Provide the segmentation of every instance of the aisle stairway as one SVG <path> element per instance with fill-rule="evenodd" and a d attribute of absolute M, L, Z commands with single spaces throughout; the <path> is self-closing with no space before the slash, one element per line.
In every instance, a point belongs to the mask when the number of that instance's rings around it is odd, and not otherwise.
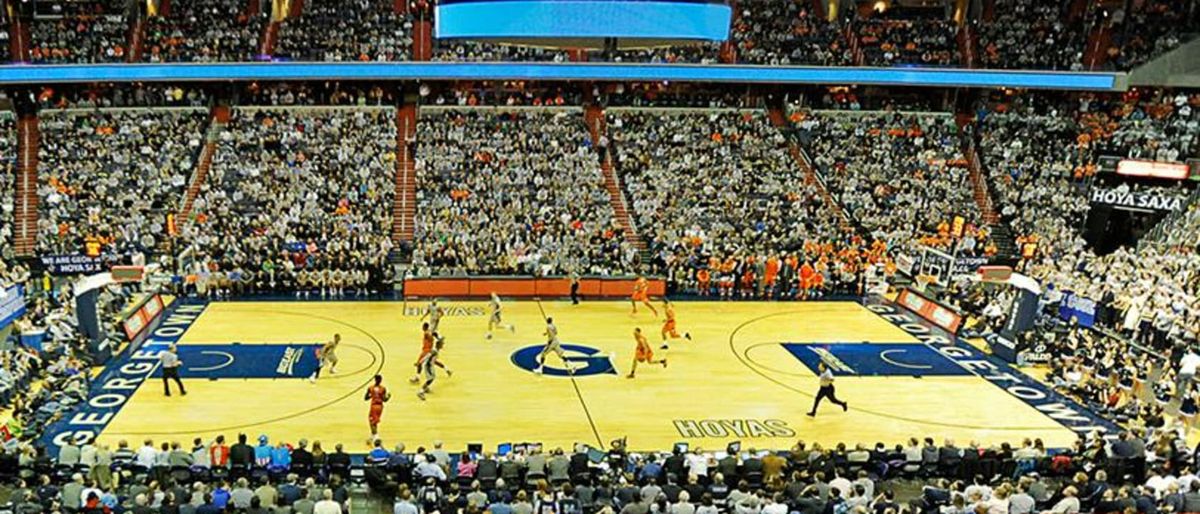
<path fill-rule="evenodd" d="M 803 172 L 805 184 L 816 185 L 827 207 L 836 213 L 840 220 L 840 228 L 846 232 L 853 232 L 857 228 L 844 210 L 828 190 L 822 178 L 801 146 L 794 133 L 790 122 L 785 115 L 781 106 L 773 106 L 768 109 L 768 117 L 772 124 L 780 130 L 788 138 L 789 151 L 798 168 Z"/>
<path fill-rule="evenodd" d="M 609 195 L 610 204 L 621 227 L 625 241 L 643 253 L 649 248 L 637 232 L 635 223 L 628 209 L 628 203 L 620 181 L 619 174 L 612 160 L 612 151 L 606 151 L 601 158 L 600 165 L 605 184 L 605 188 Z M 584 119 L 590 137 L 594 145 L 598 145 L 602 138 L 607 138 L 607 124 L 603 108 L 594 104 L 590 104 L 585 108 Z"/>
<path fill-rule="evenodd" d="M 32 257 L 36 249 L 38 218 L 38 166 L 40 142 L 40 132 L 37 115 L 31 113 L 21 115 L 17 123 L 18 143 L 17 172 L 14 203 L 14 220 L 15 224 L 13 236 L 16 255 L 23 257 Z"/>
<path fill-rule="evenodd" d="M 207 179 L 216 150 L 219 135 L 229 119 L 230 111 L 228 106 L 219 105 L 212 108 L 208 127 L 206 131 L 205 140 L 195 167 L 180 211 L 180 220 L 186 220 L 191 216 L 193 205 Z"/>
<path fill-rule="evenodd" d="M 399 246 L 403 243 L 411 243 L 415 235 L 416 193 L 415 161 L 414 150 L 418 109 L 416 103 L 406 102 L 397 108 L 396 115 L 397 137 L 397 156 L 395 164 L 395 187 L 393 203 L 393 217 L 392 240 Z"/>
<path fill-rule="evenodd" d="M 1015 239 L 1007 223 L 1002 220 L 995 208 L 995 203 L 988 185 L 986 169 L 973 144 L 964 149 L 967 160 L 969 175 L 972 185 L 973 195 L 984 222 L 988 227 L 991 233 L 991 239 L 997 248 L 997 257 L 1001 259 L 1018 256 L 1019 252 Z"/>

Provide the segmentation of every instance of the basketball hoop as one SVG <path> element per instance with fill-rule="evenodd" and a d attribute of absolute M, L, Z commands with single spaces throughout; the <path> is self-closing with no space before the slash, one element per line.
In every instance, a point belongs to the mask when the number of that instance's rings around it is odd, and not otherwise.
<path fill-rule="evenodd" d="M 928 284 L 936 281 L 936 277 L 932 275 L 922 273 L 915 276 L 917 290 L 924 291 Z"/>

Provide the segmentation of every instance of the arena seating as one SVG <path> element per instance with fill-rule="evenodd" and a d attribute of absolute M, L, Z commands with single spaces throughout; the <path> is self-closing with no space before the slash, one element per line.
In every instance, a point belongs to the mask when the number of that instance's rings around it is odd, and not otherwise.
<path fill-rule="evenodd" d="M 824 175 L 828 188 L 850 215 L 874 238 L 885 242 L 888 248 L 914 255 L 919 245 L 945 249 L 954 244 L 948 230 L 954 216 L 962 216 L 973 229 L 968 230 L 961 249 L 968 253 L 984 253 L 988 239 L 978 206 L 972 196 L 965 159 L 961 151 L 958 130 L 952 117 L 935 114 L 911 113 L 885 113 L 818 112 L 802 116 L 800 123 L 804 138 L 810 139 L 810 155 Z"/>
<path fill-rule="evenodd" d="M 391 247 L 390 237 L 396 134 L 394 115 L 390 109 L 357 107 L 293 108 L 235 109 L 231 122 L 220 130 L 217 152 L 202 192 L 194 207 L 195 220 L 183 230 L 197 248 L 197 269 L 211 272 L 212 288 L 206 294 L 219 295 L 234 292 L 268 291 L 341 296 L 349 293 L 364 294 L 373 287 L 376 291 L 390 269 L 386 264 Z"/>
<path fill-rule="evenodd" d="M 944 66 L 959 65 L 961 61 L 956 42 L 955 36 L 957 29 L 951 22 L 944 20 L 912 19 L 873 19 L 854 23 L 854 27 L 863 56 L 863 64 L 871 66 L 913 65 L 932 66 Z"/>
<path fill-rule="evenodd" d="M 760 280 L 773 283 L 784 266 L 784 283 L 789 285 L 779 295 L 790 290 L 790 275 L 800 264 L 829 266 L 830 279 L 842 282 L 841 269 L 827 261 L 840 262 L 836 253 L 842 249 L 823 245 L 839 240 L 837 218 L 824 209 L 814 185 L 808 184 L 789 153 L 787 140 L 760 111 L 714 110 L 615 110 L 610 121 L 620 162 L 621 180 L 636 216 L 638 229 L 649 237 L 657 266 L 680 282 L 684 290 L 703 294 L 733 295 L 735 278 L 738 296 L 769 296 Z M 760 268 L 756 274 L 754 265 L 773 267 L 771 274 Z M 743 279 L 749 280 L 755 287 L 744 287 Z"/>
<path fill-rule="evenodd" d="M 5 266 L 13 260 L 13 210 L 16 170 L 16 152 L 17 148 L 16 121 L 13 116 L 0 116 L 0 249 L 0 266 Z"/>
<path fill-rule="evenodd" d="M 32 24 L 30 56 L 32 62 L 36 64 L 107 63 L 124 63 L 127 57 L 128 23 L 119 2 L 65 2 L 56 5 L 59 11 L 57 19 L 40 19 Z M 6 56 L 9 49 L 5 48 Z"/>
<path fill-rule="evenodd" d="M 260 50 L 260 39 L 267 19 L 266 14 L 248 12 L 246 3 L 238 0 L 196 0 L 174 3 L 168 15 L 150 17 L 146 28 L 143 59 L 152 62 L 190 62 L 253 61 Z"/>
<path fill-rule="evenodd" d="M 981 128 L 982 159 L 989 174 L 988 182 L 1000 204 L 1000 212 L 1019 238 L 1047 238 L 1046 244 L 1055 246 L 1044 249 L 1043 255 L 1055 256 L 1080 244 L 1077 231 L 1089 206 L 1082 182 L 1090 172 L 1092 149 L 1076 145 L 1077 131 L 1075 120 L 1069 115 L 1038 115 L 1030 112 L 1018 111 L 987 116 Z"/>
<path fill-rule="evenodd" d="M 598 158 L 588 138 L 579 109 L 425 109 L 417 128 L 418 185 L 417 230 L 413 260 L 419 275 L 477 273 L 565 274 L 570 272 L 604 275 L 632 272 L 634 256 L 622 239 L 603 183 Z"/>
<path fill-rule="evenodd" d="M 412 44 L 412 22 L 410 18 L 394 13 L 392 1 L 374 0 L 315 0 L 307 3 L 301 16 L 285 20 L 281 25 L 274 56 L 299 61 L 402 61 L 410 59 Z"/>
<path fill-rule="evenodd" d="M 741 4 L 742 11 L 731 32 L 731 38 L 736 42 L 738 61 L 743 63 L 770 65 L 813 65 L 836 66 L 853 64 L 854 56 L 846 36 L 847 25 L 822 19 L 811 12 L 811 3 L 795 1 L 789 2 L 758 1 Z"/>
<path fill-rule="evenodd" d="M 1065 12 L 1064 5 L 1033 0 L 996 0 L 996 18 L 980 24 L 981 65 L 990 68 L 1070 70 L 1082 68 L 1085 33 L 1079 20 L 1074 20 Z"/>
<path fill-rule="evenodd" d="M 181 198 L 202 140 L 207 117 L 207 111 L 191 108 L 175 110 L 44 111 L 40 124 L 43 137 L 39 167 L 39 250 L 52 254 L 76 254 L 95 244 L 94 250 L 120 254 L 132 251 L 154 253 L 158 243 L 165 240 L 166 214 L 176 207 Z"/>

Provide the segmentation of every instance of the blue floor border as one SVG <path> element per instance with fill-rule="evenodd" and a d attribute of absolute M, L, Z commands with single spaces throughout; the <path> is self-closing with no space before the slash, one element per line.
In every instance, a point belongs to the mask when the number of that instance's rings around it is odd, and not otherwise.
<path fill-rule="evenodd" d="M 1123 430 L 1117 424 L 1096 414 L 1074 400 L 1056 392 L 1046 385 L 1027 375 L 1001 359 L 988 355 L 960 338 L 930 323 L 911 312 L 883 298 L 873 297 L 865 301 L 865 307 L 893 325 L 935 349 L 979 377 L 989 382 L 1070 430 L 1082 436 L 1095 431 L 1104 437 L 1114 437 Z"/>

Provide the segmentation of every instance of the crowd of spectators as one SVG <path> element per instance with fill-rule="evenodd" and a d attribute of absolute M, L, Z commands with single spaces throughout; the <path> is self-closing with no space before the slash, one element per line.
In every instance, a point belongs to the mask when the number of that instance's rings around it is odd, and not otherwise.
<path fill-rule="evenodd" d="M 1078 20 L 1072 21 L 1064 10 L 1065 4 L 1054 2 L 1042 2 L 1035 0 L 996 0 L 994 20 L 977 24 L 981 51 L 980 64 L 986 68 L 1076 70 L 1082 69 L 1082 57 L 1086 35 Z"/>
<path fill-rule="evenodd" d="M 960 65 L 960 56 L 956 39 L 957 27 L 953 22 L 946 20 L 922 19 L 869 19 L 855 21 L 853 25 L 862 55 L 862 65 L 873 66 L 916 65 L 925 66 L 943 66 Z"/>
<path fill-rule="evenodd" d="M 487 62 L 494 61 L 517 62 L 569 62 L 569 56 L 565 50 L 519 45 L 508 45 L 469 40 L 447 39 L 438 39 L 434 43 L 433 61 L 464 62 Z"/>
<path fill-rule="evenodd" d="M 1142 91 L 1136 90 L 1123 96 L 1097 99 L 1089 104 L 1089 111 L 1081 115 L 1081 123 L 1087 130 L 1087 137 L 1095 140 L 1098 146 L 1097 151 L 1102 154 L 1137 159 L 1171 162 L 1183 162 L 1190 158 L 1200 156 L 1200 94 L 1183 92 Z"/>
<path fill-rule="evenodd" d="M 33 63 L 64 64 L 107 63 L 120 63 L 126 60 L 126 48 L 129 32 L 129 25 L 120 1 L 104 2 L 66 2 L 54 4 L 52 8 L 56 11 L 53 16 L 35 18 L 30 27 L 30 57 Z"/>
<path fill-rule="evenodd" d="M 265 13 L 247 12 L 247 2 L 236 0 L 191 0 L 184 2 L 171 3 L 169 12 L 165 15 L 150 17 L 146 26 L 143 59 L 153 62 L 202 62 L 253 61 L 259 53 L 261 36 L 268 17 Z"/>
<path fill-rule="evenodd" d="M 410 451 L 401 443 L 391 451 L 378 441 L 359 465 L 339 443 L 327 451 L 319 441 L 274 442 L 264 435 L 252 442 L 242 433 L 236 442 L 196 438 L 190 443 L 146 440 L 136 449 L 123 440 L 115 447 L 88 441 L 63 445 L 54 459 L 24 446 L 0 452 L 0 473 L 15 481 L 11 507 L 18 513 L 52 512 L 221 513 L 312 512 L 316 514 L 338 514 L 347 511 L 352 489 L 364 483 L 374 495 L 393 499 L 396 514 L 447 512 L 626 514 L 650 513 L 703 514 L 869 513 L 890 514 L 980 513 L 1189 512 L 1200 507 L 1200 482 L 1192 471 L 1197 455 L 1188 445 L 1186 428 L 1163 416 L 1150 416 L 1139 426 L 1106 439 L 1097 433 L 1083 434 L 1069 448 L 1051 449 L 1040 439 L 1027 438 L 1018 443 L 986 444 L 914 437 L 897 444 L 838 444 L 830 447 L 801 441 L 784 451 L 677 449 L 667 452 L 633 452 L 616 443 L 607 452 L 579 445 L 573 450 L 519 450 L 503 455 L 447 452 L 440 443 Z M 350 471 L 360 467 L 361 479 Z"/>
<path fill-rule="evenodd" d="M 336 106 L 382 106 L 395 105 L 396 101 L 393 88 L 376 85 L 367 86 L 354 83 L 344 83 L 336 81 L 315 83 L 294 82 L 268 83 L 253 82 L 246 85 L 239 94 L 239 103 L 251 105 L 276 106 L 313 106 L 317 105 Z"/>
<path fill-rule="evenodd" d="M 278 42 L 273 53 L 275 57 L 299 61 L 409 61 L 413 47 L 411 17 L 395 13 L 391 0 L 314 0 L 306 3 L 301 16 L 286 19 L 280 26 Z"/>
<path fill-rule="evenodd" d="M 1113 38 L 1107 56 L 1118 69 L 1132 69 L 1177 47 L 1184 42 L 1200 33 L 1200 12 L 1194 2 L 1183 3 L 1166 0 L 1142 0 L 1129 3 L 1130 11 L 1125 12 L 1123 8 L 1118 8 L 1111 17 Z"/>
<path fill-rule="evenodd" d="M 799 113 L 797 125 L 815 164 L 822 171 L 829 191 L 847 211 L 873 238 L 886 244 L 888 249 L 915 255 L 919 245 L 950 250 L 956 247 L 967 255 L 987 254 L 993 251 L 970 185 L 967 163 L 961 150 L 958 128 L 953 118 L 947 115 L 893 112 L 831 113 Z M 951 237 L 951 225 L 955 216 L 961 216 L 965 223 L 964 236 L 958 239 Z"/>
<path fill-rule="evenodd" d="M 0 263 L 12 262 L 15 255 L 13 246 L 14 196 L 16 173 L 17 138 L 16 121 L 15 117 L 11 115 L 0 116 Z"/>
<path fill-rule="evenodd" d="M 613 111 L 609 125 L 619 157 L 620 177 L 634 215 L 635 224 L 652 249 L 654 270 L 666 275 L 670 283 L 686 292 L 724 297 L 788 297 L 828 290 L 847 292 L 857 286 L 862 256 L 840 234 L 837 216 L 825 206 L 816 185 L 808 182 L 790 154 L 786 137 L 773 127 L 761 111 L 668 112 L 664 111 Z"/>
<path fill-rule="evenodd" d="M 1048 258 L 1056 259 L 1064 253 L 1082 251 L 1084 244 L 1079 232 L 1090 205 L 1084 180 L 1094 173 L 1090 148 L 1076 143 L 1078 127 L 1070 113 L 1051 112 L 1039 115 L 1030 109 L 1015 109 L 1010 112 L 990 114 L 980 123 L 980 158 L 987 173 L 988 185 L 998 203 L 997 209 L 1016 237 L 1033 242 L 1042 238 L 1040 252 Z"/>
<path fill-rule="evenodd" d="M 389 108 L 328 107 L 324 108 L 290 108 L 236 109 L 230 122 L 219 130 L 217 150 L 206 182 L 193 207 L 193 218 L 182 228 L 184 239 L 193 242 L 196 253 L 188 274 L 194 276 L 198 294 L 212 297 L 260 292 L 289 293 L 338 297 L 379 292 L 390 279 L 391 217 L 397 139 L 394 110 Z"/>
<path fill-rule="evenodd" d="M 42 136 L 39 163 L 39 251 L 54 254 L 152 252 L 164 238 L 167 214 L 180 202 L 202 142 L 207 119 L 207 111 L 202 109 L 161 110 L 118 109 L 101 111 L 46 111 L 41 113 L 40 128 Z"/>
<path fill-rule="evenodd" d="M 784 3 L 766 2 L 752 4 L 744 11 L 732 30 L 731 39 L 736 43 L 737 57 L 739 63 L 779 66 L 794 65 L 847 66 L 853 64 L 854 56 L 846 37 L 846 25 L 826 20 L 811 13 L 798 1 Z"/>
<path fill-rule="evenodd" d="M 204 86 L 177 84 L 166 85 L 154 83 L 108 84 L 43 86 L 35 97 L 41 109 L 148 107 L 207 107 L 209 103 L 209 93 Z"/>
<path fill-rule="evenodd" d="M 420 275 L 470 273 L 565 274 L 569 273 L 605 275 L 634 271 L 637 253 L 625 243 L 604 184 L 598 154 L 578 110 L 428 109 L 423 111 L 417 130 L 417 221 L 412 262 Z"/>

